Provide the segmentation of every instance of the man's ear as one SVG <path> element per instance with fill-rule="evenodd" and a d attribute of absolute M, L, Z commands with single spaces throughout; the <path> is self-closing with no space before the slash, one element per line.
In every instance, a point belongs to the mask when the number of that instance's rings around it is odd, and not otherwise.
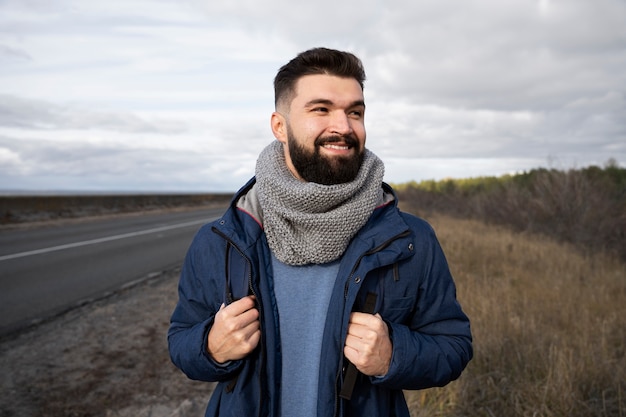
<path fill-rule="evenodd" d="M 287 122 L 284 116 L 281 113 L 274 111 L 271 116 L 271 128 L 274 135 L 276 139 L 282 143 L 287 143 Z"/>

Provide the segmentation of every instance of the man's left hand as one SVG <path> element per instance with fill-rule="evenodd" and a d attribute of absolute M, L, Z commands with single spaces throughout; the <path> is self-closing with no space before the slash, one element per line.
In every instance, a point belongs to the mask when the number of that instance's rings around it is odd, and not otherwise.
<path fill-rule="evenodd" d="M 359 371 L 368 376 L 384 376 L 388 371 L 392 355 L 392 346 L 387 325 L 382 319 L 379 314 L 374 315 L 365 313 L 355 312 L 351 314 L 348 329 L 348 333 L 344 350 L 344 354 L 348 360 L 354 364 Z"/>

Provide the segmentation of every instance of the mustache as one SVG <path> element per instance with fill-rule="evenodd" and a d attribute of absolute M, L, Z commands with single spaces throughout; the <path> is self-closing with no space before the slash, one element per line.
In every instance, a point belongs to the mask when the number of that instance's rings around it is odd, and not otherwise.
<path fill-rule="evenodd" d="M 333 135 L 335 136 L 318 137 L 314 142 L 315 147 L 320 147 L 325 144 L 342 142 L 351 147 L 358 147 L 359 142 L 355 137 L 351 135 L 343 136 Z"/>

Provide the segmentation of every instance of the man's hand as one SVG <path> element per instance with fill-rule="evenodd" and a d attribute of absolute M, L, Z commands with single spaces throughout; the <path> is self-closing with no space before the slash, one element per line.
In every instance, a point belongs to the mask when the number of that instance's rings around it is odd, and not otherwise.
<path fill-rule="evenodd" d="M 226 306 L 222 305 L 220 309 L 216 314 L 213 326 L 209 332 L 207 346 L 208 352 L 215 361 L 219 363 L 224 363 L 228 361 L 241 359 L 246 356 L 255 349 L 259 342 L 261 336 L 259 318 L 259 313 L 255 306 L 255 298 L 252 296 L 247 296 Z"/>
<path fill-rule="evenodd" d="M 346 342 L 344 349 L 344 354 L 348 360 L 354 364 L 359 371 L 368 376 L 384 376 L 388 371 L 392 355 L 392 345 L 387 326 L 379 314 L 374 315 L 365 313 L 357 313 L 351 313 Z"/>

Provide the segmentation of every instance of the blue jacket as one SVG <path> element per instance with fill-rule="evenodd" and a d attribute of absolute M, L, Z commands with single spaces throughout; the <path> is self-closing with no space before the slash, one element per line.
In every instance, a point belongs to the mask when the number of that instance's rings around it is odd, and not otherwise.
<path fill-rule="evenodd" d="M 352 240 L 342 259 L 327 317 L 311 317 L 312 320 L 326 320 L 320 368 L 318 416 L 410 416 L 402 391 L 445 385 L 459 376 L 473 355 L 469 321 L 456 300 L 456 289 L 443 252 L 431 227 L 423 220 L 399 211 L 396 198 L 391 202 L 377 208 L 367 223 Z M 281 369 L 281 353 L 277 310 L 273 291 L 270 252 L 261 223 L 253 214 L 237 207 L 237 201 L 254 186 L 253 178 L 235 197 L 223 217 L 205 226 L 198 232 L 189 249 L 181 272 L 178 303 L 171 318 L 168 340 L 171 360 L 191 379 L 218 382 L 206 412 L 206 416 L 279 416 L 281 372 L 298 372 L 297 369 Z M 392 361 L 385 377 L 358 377 L 351 400 L 339 398 L 346 364 L 343 352 L 350 312 L 362 309 L 367 292 L 377 293 L 376 310 L 388 324 L 393 346 Z M 249 293 L 255 293 L 260 313 L 262 339 L 256 350 L 244 359 L 220 365 L 213 361 L 206 351 L 207 339 L 214 317 L 221 304 Z M 385 192 L 393 194 L 391 188 L 384 183 Z"/>

